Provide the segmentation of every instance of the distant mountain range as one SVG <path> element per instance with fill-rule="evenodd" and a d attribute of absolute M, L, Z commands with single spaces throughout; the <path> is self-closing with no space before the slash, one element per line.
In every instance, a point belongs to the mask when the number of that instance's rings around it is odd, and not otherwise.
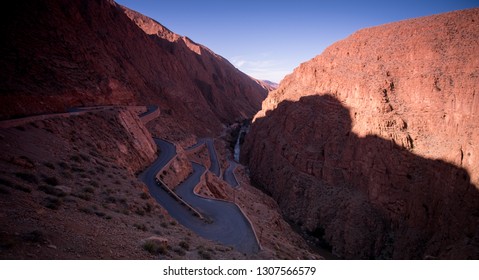
<path fill-rule="evenodd" d="M 279 84 L 274 82 L 272 82 L 268 80 L 261 80 L 255 79 L 255 80 L 258 84 L 269 92 L 270 91 L 272 91 L 278 88 Z"/>

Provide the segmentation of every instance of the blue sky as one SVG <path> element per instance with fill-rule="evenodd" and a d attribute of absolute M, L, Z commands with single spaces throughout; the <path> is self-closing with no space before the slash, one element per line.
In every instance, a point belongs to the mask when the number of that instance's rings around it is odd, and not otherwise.
<path fill-rule="evenodd" d="M 319 54 L 328 46 L 360 29 L 400 20 L 474 7 L 479 7 L 479 0 L 413 0 L 391 1 L 364 0 L 360 1 L 328 0 L 305 1 L 301 0 L 286 1 L 278 0 L 205 0 L 201 1 L 185 0 L 116 0 L 116 2 L 155 19 L 175 33 L 188 37 L 194 41 L 205 46 L 227 59 L 242 71 L 256 78 L 278 82 L 300 64 Z"/>

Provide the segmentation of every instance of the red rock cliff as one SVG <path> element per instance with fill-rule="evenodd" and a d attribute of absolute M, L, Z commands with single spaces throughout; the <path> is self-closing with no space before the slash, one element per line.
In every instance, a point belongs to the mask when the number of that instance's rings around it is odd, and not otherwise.
<path fill-rule="evenodd" d="M 106 0 L 84 1 L 53 0 L 49 1 L 25 1 L 15 2 L 10 9 L 2 9 L 1 22 L 2 41 L 0 45 L 2 70 L 0 76 L 0 117 L 4 119 L 14 116 L 56 111 L 62 111 L 72 106 L 102 104 L 156 104 L 176 121 L 175 125 L 191 128 L 193 133 L 204 131 L 206 126 L 213 131 L 221 130 L 221 123 L 230 122 L 252 116 L 258 110 L 266 92 L 252 79 L 232 66 L 229 62 L 206 48 L 172 32 L 151 19 Z"/>
<path fill-rule="evenodd" d="M 479 128 L 479 100 L 478 96 L 479 84 L 479 8 L 404 21 L 361 30 L 327 48 L 322 54 L 303 64 L 283 80 L 278 90 L 272 92 L 264 102 L 246 139 L 241 158 L 249 164 L 254 180 L 277 199 L 287 217 L 299 224 L 305 230 L 329 243 L 335 253 L 346 258 L 423 258 L 427 257 L 448 258 L 479 258 L 479 252 Z"/>

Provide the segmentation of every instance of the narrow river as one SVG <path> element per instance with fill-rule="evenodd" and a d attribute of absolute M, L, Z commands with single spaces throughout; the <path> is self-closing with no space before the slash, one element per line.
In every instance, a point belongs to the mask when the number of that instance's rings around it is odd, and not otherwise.
<path fill-rule="evenodd" d="M 243 139 L 249 127 L 249 125 L 243 124 L 238 135 L 234 149 L 234 160 L 237 162 L 239 162 L 240 152 L 242 142 L 241 139 Z"/>

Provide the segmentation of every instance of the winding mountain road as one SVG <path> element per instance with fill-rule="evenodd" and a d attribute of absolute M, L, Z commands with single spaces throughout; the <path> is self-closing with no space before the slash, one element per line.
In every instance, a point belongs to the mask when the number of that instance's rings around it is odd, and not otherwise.
<path fill-rule="evenodd" d="M 206 171 L 205 167 L 199 164 L 193 163 L 193 173 L 182 183 L 177 188 L 176 192 L 180 199 L 171 194 L 161 186 L 161 182 L 157 180 L 156 176 L 162 168 L 170 162 L 176 155 L 176 148 L 174 144 L 158 138 L 153 138 L 160 152 L 157 159 L 139 175 L 139 179 L 147 185 L 150 193 L 155 200 L 167 210 L 172 217 L 201 236 L 231 246 L 244 253 L 255 253 L 261 249 L 251 224 L 236 204 L 225 201 L 200 197 L 194 193 L 194 189 L 200 182 L 201 178 Z M 4 121 L 0 122 L 0 127 L 9 127 L 25 123 L 29 121 L 51 117 L 73 115 L 117 107 L 112 105 L 79 107 L 69 109 L 67 113 L 48 114 Z M 221 172 L 214 145 L 213 139 L 207 138 L 200 140 L 194 147 L 204 144 L 208 147 L 211 160 L 210 171 L 219 177 Z M 159 108 L 155 106 L 146 106 L 146 112 L 139 115 L 144 124 L 159 115 Z M 208 222 L 197 215 L 196 210 L 204 216 Z M 125 106 L 129 107 L 143 107 L 141 106 Z M 187 207 L 184 202 L 194 209 Z"/>
<path fill-rule="evenodd" d="M 233 247 L 239 251 L 245 253 L 254 253 L 259 251 L 260 249 L 257 239 L 250 223 L 236 204 L 225 201 L 200 197 L 194 193 L 194 189 L 200 182 L 201 178 L 207 170 L 203 165 L 192 162 L 193 172 L 185 181 L 175 188 L 175 193 L 184 201 L 203 215 L 209 221 L 206 222 L 195 215 L 186 207 L 180 203 L 162 187 L 156 179 L 158 173 L 176 154 L 176 149 L 174 145 L 162 139 L 154 138 L 156 144 L 160 152 L 158 157 L 139 177 L 148 187 L 151 195 L 168 211 L 170 215 L 183 225 L 189 228 L 201 236 Z M 197 147 L 205 143 L 210 153 L 211 163 L 210 171 L 219 176 L 220 172 L 219 164 L 214 146 L 213 140 L 209 138 L 204 138 L 189 149 Z"/>

